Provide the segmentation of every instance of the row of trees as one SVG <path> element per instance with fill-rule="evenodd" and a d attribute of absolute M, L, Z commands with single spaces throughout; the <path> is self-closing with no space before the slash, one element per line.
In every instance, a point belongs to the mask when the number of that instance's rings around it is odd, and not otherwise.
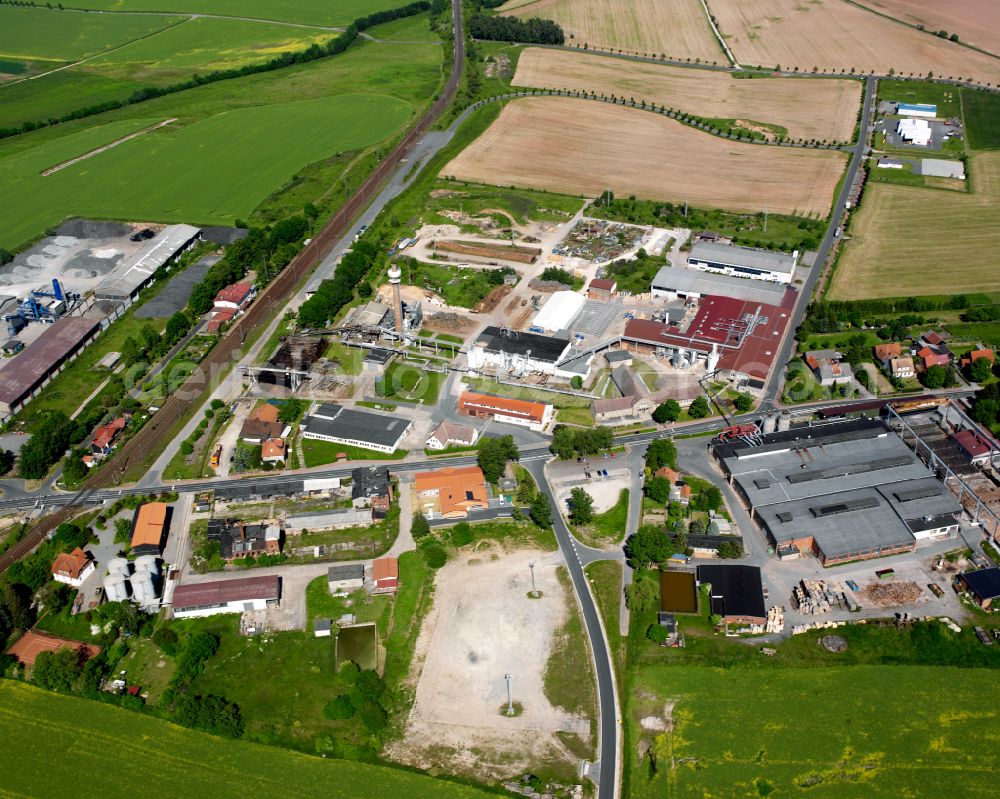
<path fill-rule="evenodd" d="M 955 295 L 947 298 L 940 298 L 916 296 L 897 298 L 872 299 L 849 301 L 820 301 L 812 302 L 808 305 L 805 319 L 799 329 L 799 334 L 836 332 L 851 327 L 878 326 L 876 316 L 894 314 L 916 314 L 942 310 L 962 310 L 970 307 L 970 299 L 965 295 Z"/>
<path fill-rule="evenodd" d="M 355 243 L 350 251 L 343 257 L 332 278 L 322 281 L 314 295 L 300 306 L 298 319 L 301 325 L 308 328 L 324 328 L 340 311 L 343 307 L 353 300 L 355 288 L 362 282 L 378 259 L 379 252 L 378 247 L 373 241 L 363 240 Z"/>
<path fill-rule="evenodd" d="M 360 32 L 370 27 L 399 18 L 421 13 L 431 8 L 429 0 L 419 0 L 403 7 L 374 13 L 356 20 L 342 33 L 322 44 L 315 43 L 305 50 L 294 52 L 285 52 L 266 61 L 230 69 L 216 70 L 205 75 L 196 74 L 185 80 L 166 86 L 149 86 L 138 89 L 125 99 L 108 101 L 78 109 L 60 116 L 25 122 L 21 126 L 0 128 L 0 139 L 61 123 L 91 116 L 163 96 L 195 88 L 212 83 L 280 69 L 340 54 L 346 51 L 358 38 Z"/>
<path fill-rule="evenodd" d="M 469 30 L 472 37 L 476 39 L 511 42 L 558 45 L 564 44 L 565 35 L 561 27 L 552 20 L 534 18 L 522 20 L 515 17 L 499 16 L 486 16 L 478 13 L 469 20 Z"/>

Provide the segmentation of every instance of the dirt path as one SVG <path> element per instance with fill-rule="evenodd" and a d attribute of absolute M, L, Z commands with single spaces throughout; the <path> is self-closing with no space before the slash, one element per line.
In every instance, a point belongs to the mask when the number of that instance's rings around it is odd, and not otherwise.
<path fill-rule="evenodd" d="M 45 170 L 40 173 L 44 177 L 52 174 L 72 165 L 92 157 L 148 132 L 152 131 L 165 126 L 175 121 L 178 118 L 170 118 L 156 124 L 132 133 L 74 158 L 56 165 Z"/>

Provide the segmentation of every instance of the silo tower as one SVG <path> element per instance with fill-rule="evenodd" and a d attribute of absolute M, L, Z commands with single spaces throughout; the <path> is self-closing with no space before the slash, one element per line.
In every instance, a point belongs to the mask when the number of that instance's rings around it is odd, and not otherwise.
<path fill-rule="evenodd" d="M 392 287 L 392 306 L 395 332 L 402 337 L 404 332 L 402 304 L 400 292 L 401 270 L 398 265 L 394 263 L 390 267 L 388 271 L 389 281 Z"/>

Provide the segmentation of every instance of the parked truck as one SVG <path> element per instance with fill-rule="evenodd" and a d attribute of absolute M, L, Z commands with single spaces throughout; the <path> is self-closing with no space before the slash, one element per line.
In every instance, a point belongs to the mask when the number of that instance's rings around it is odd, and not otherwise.
<path fill-rule="evenodd" d="M 221 457 L 222 451 L 222 447 L 221 443 L 217 444 L 211 455 L 211 468 L 217 468 L 220 464 Z"/>

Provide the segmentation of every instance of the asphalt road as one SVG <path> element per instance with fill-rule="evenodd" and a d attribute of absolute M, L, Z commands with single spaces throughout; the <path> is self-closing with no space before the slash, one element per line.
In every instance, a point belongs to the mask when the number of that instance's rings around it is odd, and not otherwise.
<path fill-rule="evenodd" d="M 615 679 L 609 653 L 609 647 L 601 619 L 584 573 L 584 564 L 594 559 L 606 558 L 608 553 L 583 547 L 573 537 L 566 526 L 556 504 L 556 499 L 545 475 L 543 459 L 532 459 L 526 463 L 522 461 L 535 480 L 539 488 L 548 498 L 553 511 L 553 524 L 558 544 L 566 562 L 583 615 L 585 626 L 590 642 L 594 661 L 598 698 L 599 730 L 597 774 L 592 776 L 596 782 L 598 799 L 616 799 L 618 784 L 618 758 L 620 735 L 619 715 Z"/>
<path fill-rule="evenodd" d="M 836 200 L 827 231 L 817 251 L 817 255 L 800 290 L 799 298 L 788 326 L 763 393 L 760 409 L 765 411 L 777 407 L 776 401 L 784 374 L 784 365 L 790 361 L 795 343 L 795 331 L 803 322 L 808 304 L 836 239 L 835 234 L 856 176 L 863 163 L 868 146 L 869 123 L 875 87 L 875 78 L 866 77 L 859 134 L 839 193 Z"/>

